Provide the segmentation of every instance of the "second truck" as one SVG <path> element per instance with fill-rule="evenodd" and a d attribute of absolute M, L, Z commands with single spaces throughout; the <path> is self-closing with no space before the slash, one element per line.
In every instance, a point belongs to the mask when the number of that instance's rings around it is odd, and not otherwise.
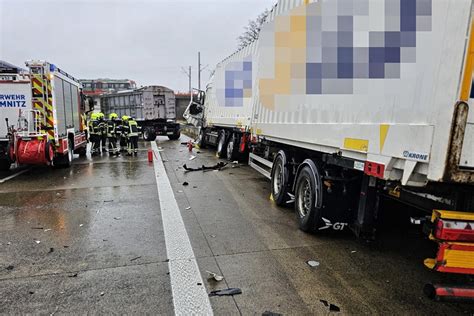
<path fill-rule="evenodd" d="M 272 197 L 277 205 L 293 205 L 300 229 L 310 232 L 351 229 L 359 236 L 372 239 L 376 231 L 380 197 L 388 197 L 425 211 L 432 216 L 415 220 L 424 221 L 431 238 L 440 245 L 437 258 L 426 260 L 425 265 L 435 271 L 474 274 L 474 151 L 474 116 L 471 99 L 474 64 L 474 43 L 473 4 L 472 0 L 392 0 L 370 1 L 355 0 L 309 1 L 280 0 L 270 13 L 260 32 L 259 39 L 219 63 L 206 90 L 195 93 L 184 117 L 199 129 L 198 145 L 216 145 L 217 156 L 231 160 L 248 159 L 249 165 L 270 179 Z M 474 297 L 474 291 L 470 290 L 467 295 Z"/>

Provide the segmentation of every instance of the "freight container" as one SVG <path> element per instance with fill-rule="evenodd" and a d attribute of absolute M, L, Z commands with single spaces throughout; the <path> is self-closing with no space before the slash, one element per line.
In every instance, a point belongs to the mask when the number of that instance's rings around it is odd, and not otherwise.
<path fill-rule="evenodd" d="M 102 95 L 100 101 L 102 112 L 107 114 L 116 113 L 121 117 L 125 115 L 135 118 L 137 122 L 142 128 L 143 135 L 144 139 L 150 141 L 155 140 L 157 135 L 167 136 L 172 140 L 179 139 L 180 135 L 180 125 L 176 121 L 176 107 L 175 96 L 173 90 L 160 86 L 149 86 L 143 88 Z"/>

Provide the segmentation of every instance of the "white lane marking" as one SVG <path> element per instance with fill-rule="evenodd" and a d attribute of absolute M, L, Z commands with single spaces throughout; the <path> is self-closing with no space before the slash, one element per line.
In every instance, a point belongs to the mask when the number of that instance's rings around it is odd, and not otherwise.
<path fill-rule="evenodd" d="M 168 261 L 172 291 L 175 315 L 213 315 L 212 309 L 207 292 L 202 279 L 197 262 L 177 203 L 159 151 L 155 142 L 150 142 L 155 156 L 154 163 L 154 168 L 161 210 Z"/>
<path fill-rule="evenodd" d="M 31 170 L 31 168 L 27 168 L 27 169 L 22 170 L 12 175 L 2 179 L 0 179 L 0 184 L 12 179 L 30 170 Z"/>

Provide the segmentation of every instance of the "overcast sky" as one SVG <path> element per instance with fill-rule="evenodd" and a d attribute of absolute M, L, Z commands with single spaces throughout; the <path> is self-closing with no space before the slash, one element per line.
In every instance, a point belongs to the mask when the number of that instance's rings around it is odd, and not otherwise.
<path fill-rule="evenodd" d="M 233 52 L 237 46 L 236 38 L 243 30 L 249 19 L 253 19 L 266 8 L 271 8 L 277 0 L 118 0 L 54 0 L 48 1 L 0 0 L 0 59 L 22 66 L 27 59 L 43 59 L 55 64 L 77 78 L 126 78 L 136 80 L 138 85 L 163 85 L 179 91 L 188 91 L 188 78 L 181 72 L 181 67 L 193 66 L 193 86 L 197 86 L 197 52 L 201 51 L 202 64 L 210 66 L 203 73 L 203 87 L 209 76 L 209 71 L 221 60 Z"/>

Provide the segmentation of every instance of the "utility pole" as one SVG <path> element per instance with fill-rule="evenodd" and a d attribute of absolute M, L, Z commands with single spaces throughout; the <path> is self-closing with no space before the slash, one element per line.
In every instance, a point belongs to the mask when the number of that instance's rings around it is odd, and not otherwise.
<path fill-rule="evenodd" d="M 188 77 L 189 83 L 189 93 L 192 94 L 192 70 L 191 66 L 189 66 L 187 71 L 184 67 L 181 68 L 183 73 Z"/>
<path fill-rule="evenodd" d="M 198 69 L 197 67 L 198 71 L 198 89 L 201 90 L 201 65 L 200 52 L 198 52 Z"/>
<path fill-rule="evenodd" d="M 209 66 L 207 65 L 203 67 L 202 68 L 201 60 L 201 56 L 199 51 L 198 53 L 198 89 L 201 90 L 201 75 L 202 71 L 206 69 Z"/>

